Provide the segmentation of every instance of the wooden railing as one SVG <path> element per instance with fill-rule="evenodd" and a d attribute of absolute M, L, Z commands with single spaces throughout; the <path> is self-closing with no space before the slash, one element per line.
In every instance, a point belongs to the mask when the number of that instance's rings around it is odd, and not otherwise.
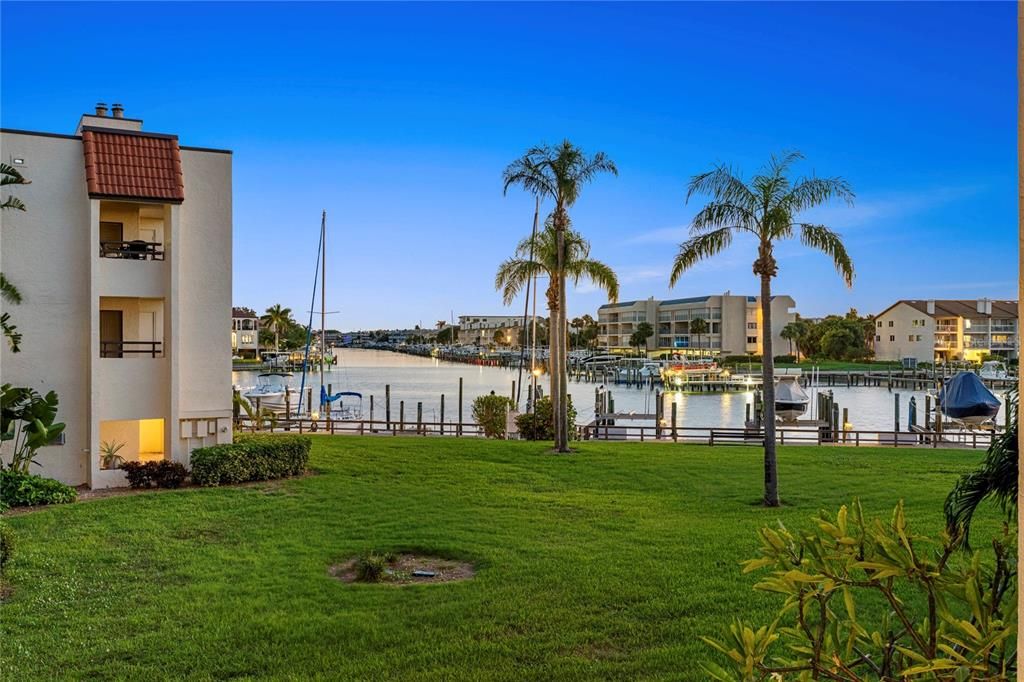
<path fill-rule="evenodd" d="M 100 257 L 109 258 L 135 260 L 145 260 L 164 261 L 163 245 L 159 243 L 147 242 L 140 240 L 132 240 L 128 241 L 100 241 Z"/>
<path fill-rule="evenodd" d="M 776 432 L 777 444 L 782 445 L 848 446 L 859 447 L 912 447 L 984 449 L 990 446 L 994 433 L 986 431 L 917 431 L 903 432 L 864 430 L 839 431 L 778 428 Z M 264 420 L 259 424 L 244 417 L 236 420 L 236 429 L 246 432 L 260 430 L 265 432 L 334 435 L 371 435 L 483 437 L 482 427 L 475 423 L 407 421 L 278 418 L 274 421 Z M 700 444 L 712 446 L 747 445 L 762 446 L 764 436 L 763 431 L 755 429 L 712 427 L 683 427 L 591 424 L 576 427 L 577 437 L 582 440 L 595 440 Z"/>
<path fill-rule="evenodd" d="M 120 358 L 127 354 L 130 355 L 148 355 L 154 358 L 162 356 L 162 342 L 158 341 L 100 341 L 100 358 Z"/>

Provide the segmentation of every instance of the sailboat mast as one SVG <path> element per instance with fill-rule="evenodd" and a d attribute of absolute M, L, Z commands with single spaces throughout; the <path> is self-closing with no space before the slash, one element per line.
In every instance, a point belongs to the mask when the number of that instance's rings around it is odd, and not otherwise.
<path fill-rule="evenodd" d="M 321 341 L 320 374 L 321 386 L 324 387 L 324 364 L 326 349 L 325 324 L 326 311 L 325 304 L 326 278 L 326 212 L 324 209 L 322 213 L 321 238 L 321 249 L 322 253 L 321 264 Z"/>

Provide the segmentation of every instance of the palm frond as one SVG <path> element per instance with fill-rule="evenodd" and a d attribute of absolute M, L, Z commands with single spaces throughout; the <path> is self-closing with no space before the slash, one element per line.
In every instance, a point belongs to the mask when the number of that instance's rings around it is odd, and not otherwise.
<path fill-rule="evenodd" d="M 15 197 L 9 197 L 2 203 L 0 203 L 0 210 L 15 210 L 26 211 L 26 205 L 19 199 Z"/>
<path fill-rule="evenodd" d="M 546 159 L 547 153 L 544 148 L 533 148 L 522 157 L 512 162 L 505 170 L 503 174 L 503 193 L 507 195 L 509 188 L 514 185 L 520 186 L 529 193 L 541 197 L 554 197 L 557 191 L 557 187 Z"/>
<path fill-rule="evenodd" d="M 707 194 L 713 197 L 715 201 L 740 207 L 744 207 L 747 211 L 752 213 L 756 204 L 756 196 L 738 175 L 729 167 L 725 165 L 719 165 L 710 171 L 692 177 L 688 187 L 686 198 L 686 203 L 696 194 Z"/>
<path fill-rule="evenodd" d="M 772 176 L 783 177 L 791 165 L 796 162 L 804 159 L 804 155 L 798 150 L 788 150 L 771 156 L 768 165 L 768 169 Z"/>
<path fill-rule="evenodd" d="M 669 282 L 670 287 L 675 285 L 683 273 L 691 268 L 699 262 L 722 251 L 731 244 L 733 237 L 733 228 L 725 227 L 714 231 L 695 236 L 683 243 L 674 261 Z"/>
<path fill-rule="evenodd" d="M 0 186 L 15 185 L 22 185 L 31 184 L 31 181 L 24 178 L 19 169 L 11 165 L 4 163 L 0 163 Z"/>
<path fill-rule="evenodd" d="M 947 497 L 944 504 L 947 527 L 953 536 L 962 535 L 963 546 L 968 549 L 971 525 L 975 511 L 987 499 L 994 499 L 1008 515 L 1017 511 L 1018 481 L 1018 396 L 1015 390 L 1006 394 L 1006 408 L 1011 416 L 1007 430 L 994 438 L 984 460 L 978 469 L 962 476 Z"/>
<path fill-rule="evenodd" d="M 599 288 L 606 292 L 609 302 L 617 302 L 619 293 L 619 285 L 617 276 L 612 268 L 603 262 L 591 259 L 571 262 L 567 272 L 568 276 L 572 279 L 574 284 L 578 284 L 581 279 L 586 278 Z"/>
<path fill-rule="evenodd" d="M 3 273 L 0 273 L 0 300 L 12 304 L 18 304 L 22 303 L 22 297 L 17 287 L 4 276 Z"/>
<path fill-rule="evenodd" d="M 691 227 L 691 234 L 697 234 L 725 227 L 732 227 L 756 232 L 757 218 L 748 208 L 728 202 L 712 201 L 699 211 L 692 220 Z"/>
<path fill-rule="evenodd" d="M 512 258 L 501 263 L 495 277 L 495 289 L 501 292 L 503 300 L 506 305 L 510 305 L 517 295 L 530 284 L 534 275 L 545 274 L 545 269 L 539 261 L 520 258 Z"/>
<path fill-rule="evenodd" d="M 801 242 L 806 246 L 818 249 L 831 257 L 838 273 L 840 274 L 848 287 L 852 287 L 855 275 L 853 263 L 843 244 L 839 234 L 822 225 L 801 224 Z"/>
<path fill-rule="evenodd" d="M 840 177 L 824 178 L 811 177 L 799 180 L 789 194 L 786 200 L 789 210 L 794 214 L 828 202 L 834 199 L 838 199 L 851 206 L 854 204 L 855 195 L 849 182 Z"/>

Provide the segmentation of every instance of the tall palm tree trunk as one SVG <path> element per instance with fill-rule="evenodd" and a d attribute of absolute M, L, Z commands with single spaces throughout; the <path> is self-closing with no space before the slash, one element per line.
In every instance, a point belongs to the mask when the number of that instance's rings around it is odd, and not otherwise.
<path fill-rule="evenodd" d="M 568 440 L 568 430 L 570 426 L 567 419 L 567 359 L 565 350 L 567 346 L 566 284 L 564 243 L 565 231 L 563 222 L 558 233 L 558 255 L 559 267 L 558 306 L 559 310 L 557 335 L 559 339 L 558 360 L 558 406 L 555 411 L 557 426 L 555 432 L 555 451 L 561 453 L 569 453 Z"/>
<path fill-rule="evenodd" d="M 762 345 L 762 363 L 764 430 L 764 505 L 769 506 L 779 506 L 777 459 L 776 450 L 775 398 L 771 306 L 771 274 L 761 273 Z"/>
<path fill-rule="evenodd" d="M 549 283 L 548 297 L 549 317 L 549 387 L 552 412 L 554 439 L 554 444 L 556 451 L 559 441 L 559 432 L 561 423 L 560 414 L 561 399 L 560 386 L 561 375 L 560 370 L 560 346 L 561 338 L 557 331 L 560 318 L 558 288 L 559 278 L 556 273 L 552 273 Z"/>

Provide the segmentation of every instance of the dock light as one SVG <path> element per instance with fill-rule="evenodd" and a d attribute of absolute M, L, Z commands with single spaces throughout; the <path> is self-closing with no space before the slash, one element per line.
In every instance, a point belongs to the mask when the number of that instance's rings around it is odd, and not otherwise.
<path fill-rule="evenodd" d="M 542 372 L 540 368 L 536 367 L 532 369 L 532 373 L 534 377 L 538 377 L 540 376 Z"/>
<path fill-rule="evenodd" d="M 681 377 L 677 375 L 673 379 L 673 381 L 674 385 L 678 387 L 682 385 L 683 382 Z"/>
<path fill-rule="evenodd" d="M 315 411 L 311 412 L 310 416 L 312 420 L 319 420 L 320 416 L 319 412 L 318 411 Z"/>

